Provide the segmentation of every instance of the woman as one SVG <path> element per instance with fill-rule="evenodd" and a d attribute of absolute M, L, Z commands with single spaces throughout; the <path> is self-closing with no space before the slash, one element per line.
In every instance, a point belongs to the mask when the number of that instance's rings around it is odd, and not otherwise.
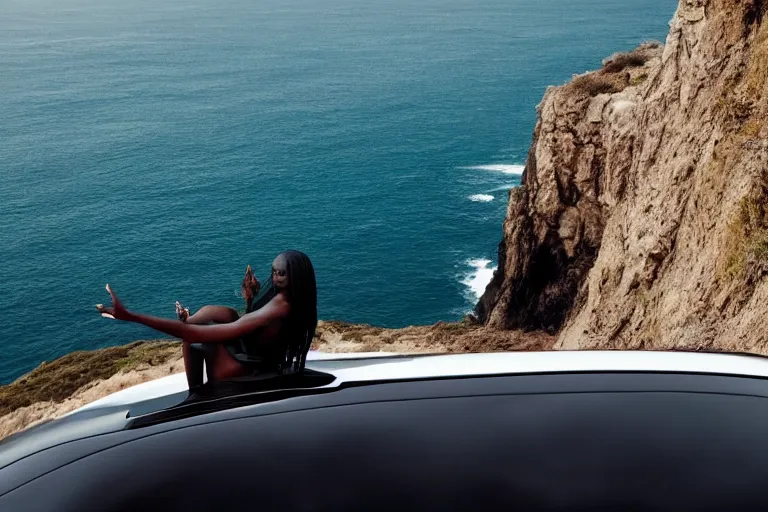
<path fill-rule="evenodd" d="M 253 353 L 260 354 L 266 363 L 282 367 L 286 363 L 292 363 L 295 370 L 301 368 L 314 335 L 317 323 L 317 300 L 315 274 L 310 259 L 302 252 L 289 250 L 278 255 L 272 263 L 272 286 L 261 296 L 269 299 L 265 305 L 241 316 L 234 309 L 222 306 L 205 306 L 189 318 L 177 309 L 180 318 L 176 320 L 151 316 L 129 311 L 121 302 L 108 284 L 106 288 L 113 302 L 112 307 L 96 306 L 103 316 L 142 324 L 164 333 L 181 339 L 186 373 L 191 390 L 203 385 L 203 357 L 208 367 L 209 380 L 222 381 L 245 375 L 252 371 L 247 361 L 253 360 Z M 204 347 L 201 352 L 194 347 Z"/>

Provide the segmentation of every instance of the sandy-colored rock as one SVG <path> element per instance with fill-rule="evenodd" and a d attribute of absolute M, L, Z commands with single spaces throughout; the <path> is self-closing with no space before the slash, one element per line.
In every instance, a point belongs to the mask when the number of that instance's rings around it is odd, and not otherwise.
<path fill-rule="evenodd" d="M 768 30 L 766 2 L 727 0 L 681 0 L 664 47 L 640 46 L 641 59 L 611 57 L 600 71 L 578 77 L 562 87 L 548 89 L 538 109 L 539 117 L 521 188 L 511 195 L 499 251 L 499 268 L 477 308 L 478 317 L 493 328 L 545 329 L 559 334 L 557 348 L 718 348 L 764 352 L 768 349 L 768 153 L 760 142 L 768 139 Z M 618 76 L 628 73 L 624 88 Z"/>

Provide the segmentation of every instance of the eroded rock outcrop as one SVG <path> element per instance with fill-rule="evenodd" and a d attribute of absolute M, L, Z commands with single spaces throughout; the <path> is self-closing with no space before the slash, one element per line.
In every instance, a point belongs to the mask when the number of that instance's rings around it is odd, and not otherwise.
<path fill-rule="evenodd" d="M 672 347 L 744 349 L 763 351 L 768 349 L 768 134 L 768 1 L 681 0 L 665 45 L 648 44 L 606 60 L 601 70 L 574 78 L 569 84 L 548 89 L 538 109 L 539 115 L 521 189 L 511 191 L 499 252 L 499 269 L 477 307 L 479 318 L 492 327 L 542 329 L 559 333 L 558 348 L 665 348 Z"/>

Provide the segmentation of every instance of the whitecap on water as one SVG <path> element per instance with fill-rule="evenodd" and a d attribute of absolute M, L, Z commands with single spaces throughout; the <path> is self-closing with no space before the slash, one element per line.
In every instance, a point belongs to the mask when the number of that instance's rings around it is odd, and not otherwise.
<path fill-rule="evenodd" d="M 494 196 L 487 194 L 476 194 L 474 195 L 469 196 L 469 200 L 476 202 L 489 202 L 494 200 Z"/>

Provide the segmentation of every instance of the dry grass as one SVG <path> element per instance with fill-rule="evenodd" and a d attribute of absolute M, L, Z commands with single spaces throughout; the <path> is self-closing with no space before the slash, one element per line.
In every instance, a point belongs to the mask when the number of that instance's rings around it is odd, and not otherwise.
<path fill-rule="evenodd" d="M 759 131 L 760 124 L 755 121 L 746 122 L 752 117 L 755 106 L 759 104 L 767 91 L 768 71 L 768 23 L 763 23 L 755 37 L 751 47 L 751 52 L 748 63 L 745 69 L 739 71 L 725 79 L 721 95 L 716 102 L 716 110 L 728 120 L 741 124 L 747 122 L 740 133 L 749 136 L 756 135 L 755 130 Z"/>
<path fill-rule="evenodd" d="M 639 85 L 643 83 L 647 80 L 648 76 L 648 74 L 647 73 L 643 73 L 636 76 L 632 77 L 630 81 L 630 85 L 635 86 Z"/>
<path fill-rule="evenodd" d="M 750 58 L 746 79 L 747 93 L 750 97 L 761 97 L 765 92 L 766 81 L 768 78 L 768 23 L 763 23 L 757 35 L 752 47 L 752 54 Z"/>
<path fill-rule="evenodd" d="M 138 342 L 120 347 L 114 347 L 93 351 L 79 351 L 71 353 L 48 363 L 44 363 L 31 372 L 21 377 L 9 385 L 0 386 L 0 417 L 16 409 L 40 402 L 51 401 L 58 402 L 62 401 L 84 386 L 94 381 L 111 377 L 119 372 L 126 372 L 146 366 L 153 366 L 165 363 L 180 356 L 180 344 L 173 342 Z"/>
<path fill-rule="evenodd" d="M 602 94 L 612 94 L 620 92 L 630 85 L 639 85 L 648 79 L 649 75 L 642 68 L 653 58 L 660 57 L 663 50 L 663 45 L 655 40 L 643 44 L 631 51 L 617 53 L 604 60 L 602 69 L 574 77 L 567 86 L 575 93 L 592 97 Z"/>
<path fill-rule="evenodd" d="M 364 342 L 366 337 L 375 337 L 380 335 L 385 329 L 364 324 L 354 324 L 338 321 L 328 321 L 326 322 L 320 322 L 316 338 L 317 339 L 327 330 L 343 332 L 345 339 L 357 342 Z"/>
<path fill-rule="evenodd" d="M 628 84 L 626 77 L 620 77 L 603 73 L 599 71 L 592 73 L 579 76 L 573 79 L 569 86 L 575 91 L 585 94 L 591 98 L 600 94 L 611 94 L 621 92 Z"/>
<path fill-rule="evenodd" d="M 393 352 L 404 353 L 427 352 L 453 353 L 534 350 L 550 350 L 556 338 L 540 332 L 504 331 L 489 329 L 466 320 L 461 322 L 439 322 L 430 326 L 416 326 L 399 329 L 390 329 L 361 325 L 352 326 L 339 322 L 321 322 L 318 327 L 318 332 L 313 348 L 327 352 Z"/>
<path fill-rule="evenodd" d="M 741 276 L 752 266 L 757 265 L 763 266 L 768 262 L 768 206 L 765 201 L 768 197 L 768 173 L 762 177 L 761 182 L 752 193 L 741 200 L 735 216 L 728 226 L 726 240 L 725 274 L 732 279 Z"/>
<path fill-rule="evenodd" d="M 751 120 L 744 124 L 740 131 L 740 134 L 746 137 L 752 138 L 757 137 L 760 133 L 762 127 L 760 122 L 756 120 Z"/>
<path fill-rule="evenodd" d="M 750 105 L 742 100 L 736 91 L 743 78 L 742 72 L 738 71 L 724 78 L 721 92 L 715 103 L 715 112 L 726 119 L 731 121 L 742 122 L 749 116 L 751 109 Z"/>
<path fill-rule="evenodd" d="M 717 101 L 715 105 L 716 110 L 724 115 L 729 120 L 738 124 L 745 122 L 752 114 L 753 106 L 751 102 L 734 94 L 724 93 Z"/>
<path fill-rule="evenodd" d="M 639 67 L 644 65 L 650 59 L 650 55 L 639 48 L 630 52 L 624 52 L 616 54 L 608 59 L 604 65 L 603 70 L 608 73 L 618 73 L 629 67 Z"/>
<path fill-rule="evenodd" d="M 602 70 L 607 73 L 618 73 L 623 71 L 628 68 L 635 68 L 643 66 L 655 56 L 660 56 L 663 49 L 663 44 L 658 41 L 648 41 L 629 52 L 619 52 L 612 55 L 603 61 L 603 66 Z"/>

